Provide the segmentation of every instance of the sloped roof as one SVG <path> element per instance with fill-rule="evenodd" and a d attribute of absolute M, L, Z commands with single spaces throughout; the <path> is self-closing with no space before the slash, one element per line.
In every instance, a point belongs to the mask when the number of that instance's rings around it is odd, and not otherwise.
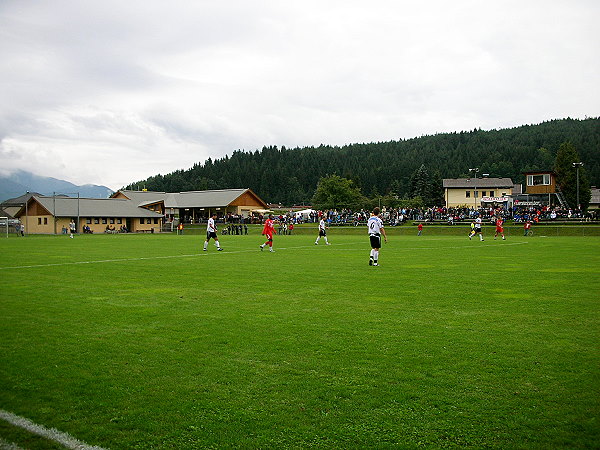
<path fill-rule="evenodd" d="M 229 205 L 250 189 L 234 189 L 193 191 L 174 193 L 143 191 L 133 191 L 123 190 L 119 191 L 133 202 L 140 206 L 144 206 L 163 201 L 166 208 L 202 208 L 221 207 Z"/>
<path fill-rule="evenodd" d="M 510 178 L 485 178 L 447 179 L 443 179 L 443 188 L 472 188 L 474 187 L 479 188 L 513 188 L 514 184 Z"/>
<path fill-rule="evenodd" d="M 600 189 L 595 187 L 592 187 L 591 190 L 591 197 L 590 204 L 596 205 L 600 205 Z"/>
<path fill-rule="evenodd" d="M 12 206 L 20 206 L 22 205 L 33 196 L 40 196 L 42 195 L 36 192 L 29 192 L 27 193 L 17 197 L 5 200 L 1 202 L 0 203 L 3 207 Z"/>
<path fill-rule="evenodd" d="M 99 199 L 81 198 L 59 197 L 33 196 L 34 199 L 51 214 L 57 217 L 106 217 L 157 218 L 164 217 L 160 214 L 137 206 L 134 202 L 124 199 Z M 23 208 L 19 211 L 19 215 L 24 212 L 25 208 Z"/>
<path fill-rule="evenodd" d="M 1 208 L 0 209 L 0 217 L 8 217 L 9 219 L 13 219 L 14 217 L 5 210 Z"/>

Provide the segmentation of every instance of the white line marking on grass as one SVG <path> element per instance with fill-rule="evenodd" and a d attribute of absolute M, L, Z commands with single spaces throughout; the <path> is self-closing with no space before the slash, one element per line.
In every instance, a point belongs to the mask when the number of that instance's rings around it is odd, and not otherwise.
<path fill-rule="evenodd" d="M 149 257 L 128 258 L 116 259 L 99 260 L 85 261 L 81 261 L 58 263 L 39 264 L 33 265 L 29 265 L 6 267 L 0 267 L 0 270 L 13 269 L 38 268 L 43 267 L 63 266 L 74 265 L 86 264 L 107 263 L 124 262 L 133 261 L 148 260 L 159 259 L 178 258 L 187 257 L 197 257 L 202 255 L 200 254 L 184 254 L 182 255 L 161 256 Z"/>
<path fill-rule="evenodd" d="M 216 252 L 205 252 L 194 254 L 166 255 L 148 257 L 126 258 L 84 261 L 66 262 L 16 266 L 10 266 L 0 267 L 0 270 L 21 269 L 49 267 L 55 267 L 74 265 L 93 264 L 110 263 L 127 262 L 149 260 L 200 257 L 204 257 L 216 254 Z M 395 250 L 430 250 L 451 249 L 474 248 L 482 248 L 476 244 L 466 244 L 461 246 L 441 247 L 402 247 L 398 248 L 392 245 Z M 368 242 L 359 242 L 329 244 L 336 247 L 348 245 L 353 245 L 357 247 L 350 249 L 335 249 L 345 251 L 364 251 L 368 246 Z M 315 244 L 310 245 L 287 247 L 275 247 L 275 251 L 280 250 L 287 250 L 313 248 Z M 258 253 L 258 249 L 248 249 L 244 250 L 230 251 L 225 250 L 222 254 Z M 507 246 L 528 244 L 528 242 L 517 242 L 513 243 L 505 243 L 501 246 Z"/>
<path fill-rule="evenodd" d="M 30 265 L 0 267 L 0 270 L 19 269 L 68 266 L 71 265 L 94 264 L 108 263 L 127 262 L 147 260 L 182 258 L 197 257 L 204 257 L 217 254 L 215 252 L 203 252 L 195 254 L 165 255 L 148 257 L 126 258 L 121 258 L 100 260 L 80 261 L 57 263 L 38 264 Z M 229 254 L 252 253 L 260 252 L 258 248 L 256 250 L 252 249 L 232 251 L 224 251 L 219 254 Z M 290 247 L 276 247 L 276 249 L 281 250 L 308 248 L 314 247 L 314 243 L 313 245 Z M 334 245 L 351 245 L 349 244 L 331 244 Z"/>
<path fill-rule="evenodd" d="M 26 430 L 32 433 L 53 441 L 60 444 L 69 449 L 86 450 L 104 450 L 102 447 L 90 446 L 76 439 L 67 433 L 61 432 L 53 428 L 47 428 L 41 425 L 36 424 L 28 419 L 16 415 L 0 409 L 0 418 L 15 426 Z"/>

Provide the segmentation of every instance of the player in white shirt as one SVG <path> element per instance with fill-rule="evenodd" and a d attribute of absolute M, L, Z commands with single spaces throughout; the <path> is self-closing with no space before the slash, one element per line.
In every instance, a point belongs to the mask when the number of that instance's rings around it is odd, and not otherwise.
<path fill-rule="evenodd" d="M 470 239 L 477 234 L 479 235 L 480 239 L 480 241 L 484 241 L 484 239 L 482 233 L 482 221 L 481 216 L 477 216 L 477 217 L 473 222 L 471 231 L 469 235 L 469 239 Z"/>
<path fill-rule="evenodd" d="M 320 238 L 323 237 L 325 241 L 326 245 L 330 245 L 327 238 L 326 231 L 329 227 L 326 224 L 324 217 L 322 217 L 319 223 L 319 234 L 315 242 L 315 245 L 318 245 Z"/>
<path fill-rule="evenodd" d="M 207 251 L 208 244 L 210 239 L 214 239 L 218 252 L 223 250 L 220 245 L 217 235 L 217 228 L 215 222 L 217 215 L 216 213 L 213 213 L 211 217 L 209 218 L 207 226 L 206 240 L 205 241 L 203 251 Z"/>
<path fill-rule="evenodd" d="M 378 261 L 379 251 L 381 247 L 381 234 L 383 234 L 385 242 L 387 243 L 387 238 L 383 223 L 383 222 L 379 216 L 380 212 L 379 208 L 377 206 L 373 211 L 372 215 L 369 219 L 367 224 L 370 241 L 372 249 L 370 255 L 369 265 L 378 266 Z"/>

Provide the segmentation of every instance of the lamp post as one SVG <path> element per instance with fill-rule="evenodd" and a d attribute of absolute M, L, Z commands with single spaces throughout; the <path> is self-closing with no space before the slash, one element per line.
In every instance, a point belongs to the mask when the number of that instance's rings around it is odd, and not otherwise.
<path fill-rule="evenodd" d="M 477 186 L 476 188 L 477 181 L 476 183 L 477 177 L 477 173 L 478 173 L 480 169 L 478 168 L 470 168 L 469 171 L 474 173 L 474 197 L 475 209 L 477 209 Z"/>
<path fill-rule="evenodd" d="M 572 165 L 576 169 L 577 187 L 577 209 L 580 210 L 580 206 L 579 187 L 579 168 L 584 166 L 583 162 L 573 162 Z"/>
<path fill-rule="evenodd" d="M 29 191 L 26 191 L 26 195 L 25 202 L 26 202 L 25 206 L 26 210 L 25 223 L 25 234 L 27 234 L 29 233 L 28 222 L 28 205 L 29 195 Z"/>

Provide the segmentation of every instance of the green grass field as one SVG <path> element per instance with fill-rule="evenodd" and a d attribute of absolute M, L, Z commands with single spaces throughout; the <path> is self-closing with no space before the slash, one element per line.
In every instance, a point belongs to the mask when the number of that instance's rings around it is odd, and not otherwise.
<path fill-rule="evenodd" d="M 363 230 L 329 230 L 330 246 L 314 246 L 314 233 L 275 237 L 275 254 L 258 251 L 262 238 L 253 227 L 249 236 L 221 236 L 224 252 L 201 251 L 201 235 L 161 235 L 39 236 L 0 238 L 0 385 L 0 409 L 65 433 L 85 443 L 106 448 L 410 448 L 421 447 L 524 448 L 599 448 L 600 434 L 600 237 L 529 237 L 512 234 L 507 240 L 468 241 L 465 233 L 457 236 L 426 234 L 422 238 L 388 229 L 389 243 L 382 248 L 379 267 L 368 267 L 369 243 Z M 63 448 L 10 423 L 0 419 L 0 440 L 27 448 Z"/>

